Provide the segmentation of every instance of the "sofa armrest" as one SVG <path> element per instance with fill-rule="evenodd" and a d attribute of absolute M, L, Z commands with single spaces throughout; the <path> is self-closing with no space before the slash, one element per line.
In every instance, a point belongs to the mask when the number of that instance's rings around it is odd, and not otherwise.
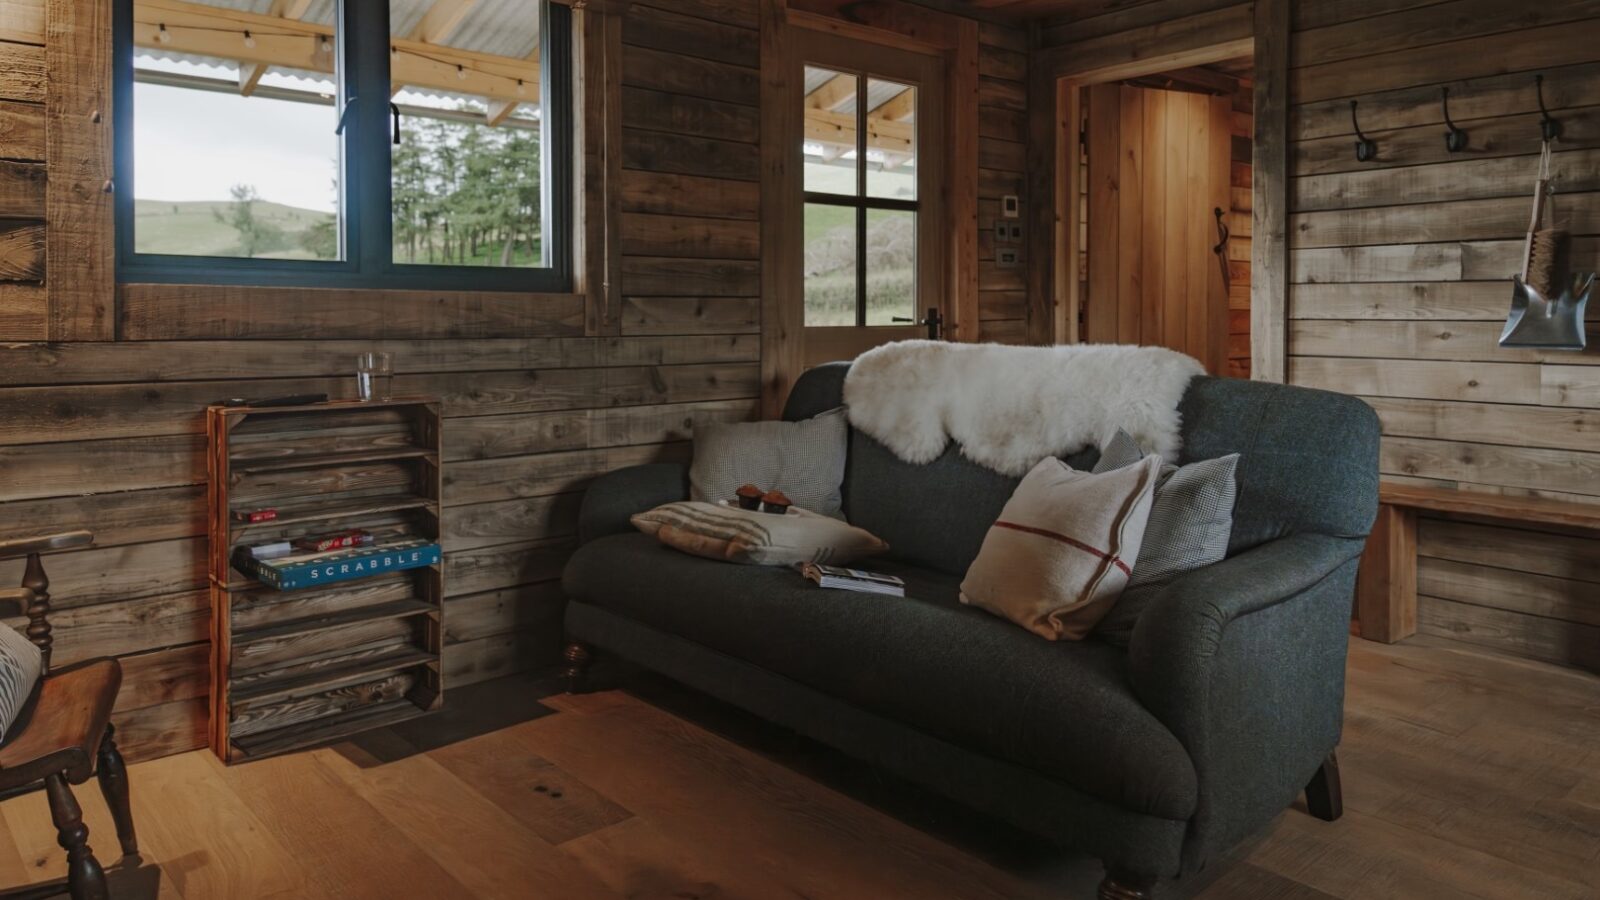
<path fill-rule="evenodd" d="M 1143 704 L 1174 733 L 1189 752 L 1199 780 L 1200 800 L 1184 853 L 1185 870 L 1201 865 L 1266 823 L 1290 804 L 1339 739 L 1342 724 L 1345 663 L 1356 570 L 1364 541 L 1317 534 L 1297 534 L 1263 544 L 1220 563 L 1187 573 L 1168 584 L 1139 618 L 1129 648 L 1129 670 L 1133 688 Z"/>
<path fill-rule="evenodd" d="M 632 531 L 630 516 L 669 502 L 689 499 L 688 468 L 680 463 L 651 463 L 623 468 L 604 474 L 593 481 L 584 494 L 578 514 L 578 535 L 580 544 L 608 535 Z"/>

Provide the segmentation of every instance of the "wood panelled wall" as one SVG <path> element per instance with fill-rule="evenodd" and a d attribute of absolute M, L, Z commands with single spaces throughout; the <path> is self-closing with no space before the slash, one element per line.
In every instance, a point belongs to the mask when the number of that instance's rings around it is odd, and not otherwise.
<path fill-rule="evenodd" d="M 1502 349 L 1497 344 L 1521 256 L 1540 139 L 1533 74 L 1544 72 L 1546 101 L 1566 126 L 1555 157 L 1558 216 L 1575 235 L 1574 263 L 1595 269 L 1600 217 L 1600 0 L 1571 0 L 1527 5 L 1485 0 L 1460 0 L 1439 4 L 1366 0 L 1352 3 L 1300 5 L 1293 22 L 1290 141 L 1290 380 L 1361 395 L 1379 412 L 1386 434 L 1381 463 L 1386 479 L 1442 481 L 1469 490 L 1547 494 L 1600 503 L 1600 349 L 1594 346 L 1600 309 L 1590 306 L 1591 349 L 1582 353 Z M 1600 541 L 1492 524 L 1433 520 L 1421 526 L 1419 631 L 1517 654 L 1600 669 Z M 1363 129 L 1379 143 L 1378 159 L 1368 164 L 1353 159 L 1349 100 L 1356 99 Z M 1452 118 L 1470 133 L 1470 149 L 1453 155 L 1445 148 L 1441 92 L 1448 85 Z"/>
<path fill-rule="evenodd" d="M 221 398 L 321 391 L 348 397 L 353 354 L 371 348 L 394 353 L 397 393 L 442 395 L 446 413 L 447 687 L 553 662 L 559 649 L 562 598 L 557 579 L 572 545 L 579 492 L 598 473 L 638 462 L 686 458 L 693 416 L 744 419 L 757 413 L 760 375 L 760 182 L 758 0 L 683 0 L 607 5 L 612 15 L 574 14 L 588 73 L 605 73 L 584 87 L 579 109 L 611 111 L 587 120 L 581 210 L 609 227 L 585 231 L 584 275 L 589 296 L 235 289 L 128 285 L 91 294 L 81 308 L 114 312 L 105 340 L 61 342 L 50 322 L 47 287 L 80 271 L 70 254 L 47 260 L 46 232 L 75 223 L 46 209 L 45 187 L 62 162 L 46 150 L 59 71 L 45 72 L 49 43 L 64 32 L 49 18 L 92 6 L 58 0 L 0 0 L 0 342 L 0 384 L 0 539 L 87 526 L 98 536 L 92 548 L 50 558 L 58 664 L 105 653 L 121 657 L 126 675 L 116 717 L 127 753 L 144 758 L 204 745 L 208 613 L 205 585 L 203 407 Z M 992 217 L 1001 194 L 1019 192 L 1023 33 L 984 26 L 981 194 Z M 1017 284 L 985 260 L 980 273 L 995 338 L 1021 333 Z M 17 582 L 20 566 L 0 563 L 0 584 Z"/>
<path fill-rule="evenodd" d="M 1025 178 L 1027 129 L 1026 92 L 1026 33 L 1020 30 L 984 23 L 979 28 L 979 190 L 978 215 L 980 340 L 1005 343 L 1029 343 L 1031 322 L 1044 314 L 1044 308 L 1030 303 L 1027 280 L 1027 240 L 1006 245 L 1019 253 L 1018 265 L 1008 268 L 996 264 L 994 225 L 1000 219 L 1003 196 L 1015 195 L 1019 202 L 1019 222 L 1027 223 Z"/>
<path fill-rule="evenodd" d="M 1253 81 L 1241 78 L 1238 88 L 1232 96 L 1230 198 L 1226 219 L 1230 234 L 1227 251 L 1229 278 L 1228 290 L 1229 324 L 1227 373 L 1228 377 L 1251 378 L 1250 311 L 1252 235 L 1252 195 Z"/>
<path fill-rule="evenodd" d="M 1545 100 L 1566 130 L 1556 149 L 1559 215 L 1575 235 L 1575 262 L 1592 270 L 1600 260 L 1600 0 L 1521 4 L 1488 0 L 1339 0 L 1294 4 L 1290 50 L 1288 378 L 1294 383 L 1348 392 L 1365 398 L 1381 416 L 1385 435 L 1381 463 L 1385 479 L 1442 483 L 1466 490 L 1547 495 L 1600 504 L 1600 348 L 1595 347 L 1600 309 L 1590 305 L 1590 349 L 1583 353 L 1502 349 L 1495 344 L 1510 302 L 1510 276 L 1519 269 L 1540 139 L 1534 74 L 1545 73 Z M 1600 542 L 1591 537 L 1484 522 L 1426 519 L 1421 533 L 1420 631 L 1514 655 L 1600 669 Z M 1098 14 L 1044 27 L 1043 45 L 1115 40 L 1146 45 L 1158 34 L 1190 35 L 1231 5 L 1224 0 L 1154 0 L 1093 5 Z M 1451 117 L 1471 134 L 1469 149 L 1454 155 L 1445 147 L 1440 88 L 1449 86 Z M 1355 160 L 1349 101 L 1356 98 L 1363 130 L 1378 143 L 1378 159 L 1364 164 Z"/>

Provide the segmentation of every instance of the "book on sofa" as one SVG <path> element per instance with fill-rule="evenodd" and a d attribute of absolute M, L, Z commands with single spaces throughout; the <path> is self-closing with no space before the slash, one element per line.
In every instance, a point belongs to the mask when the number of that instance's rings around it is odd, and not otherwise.
<path fill-rule="evenodd" d="M 822 587 L 882 594 L 903 597 L 905 593 L 904 581 L 898 577 L 856 569 L 824 565 L 817 563 L 803 563 L 796 567 L 804 577 Z"/>
<path fill-rule="evenodd" d="M 277 590 L 296 590 L 384 573 L 435 565 L 441 561 L 441 548 L 437 542 L 418 539 L 410 539 L 383 544 L 326 552 L 306 553 L 263 559 L 253 557 L 245 546 L 238 549 L 233 556 L 234 567 L 243 573 Z"/>

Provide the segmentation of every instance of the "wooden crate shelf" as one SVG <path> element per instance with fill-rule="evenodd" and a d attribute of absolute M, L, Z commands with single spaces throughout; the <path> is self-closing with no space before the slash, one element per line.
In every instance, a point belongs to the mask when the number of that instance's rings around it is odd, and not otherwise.
<path fill-rule="evenodd" d="M 278 591 L 233 567 L 236 549 L 329 531 L 360 528 L 375 535 L 378 547 L 395 540 L 439 542 L 442 536 L 441 418 L 437 399 L 419 398 L 368 403 L 345 401 L 289 407 L 211 407 L 208 411 L 208 441 L 212 657 L 211 748 L 223 761 L 236 762 L 314 746 L 424 714 L 442 704 L 443 564 L 377 574 L 302 590 Z M 275 508 L 277 518 L 257 523 L 234 521 L 231 511 Z"/>

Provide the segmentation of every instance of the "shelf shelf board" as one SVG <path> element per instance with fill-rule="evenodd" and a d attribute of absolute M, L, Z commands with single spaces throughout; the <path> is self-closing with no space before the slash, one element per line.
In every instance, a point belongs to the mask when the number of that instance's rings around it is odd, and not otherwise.
<path fill-rule="evenodd" d="M 254 630 L 236 632 L 233 637 L 233 647 L 242 647 L 269 640 L 275 640 L 354 624 L 417 616 L 437 612 L 440 608 L 432 603 L 418 599 L 407 599 L 352 609 L 326 615 L 298 619 Z"/>
<path fill-rule="evenodd" d="M 367 682 L 412 667 L 438 661 L 437 655 L 421 648 L 406 646 L 391 652 L 341 665 L 334 664 L 289 676 L 276 678 L 263 677 L 236 679 L 230 689 L 230 702 L 240 704 L 292 699 L 299 696 Z"/>
<path fill-rule="evenodd" d="M 232 746 L 241 756 L 253 759 L 332 742 L 367 731 L 395 724 L 424 715 L 427 711 L 408 699 L 402 698 L 369 707 L 329 716 L 323 719 L 297 723 L 245 736 L 236 736 L 231 739 Z"/>
<path fill-rule="evenodd" d="M 311 468 L 414 459 L 429 459 L 436 462 L 436 452 L 422 448 L 367 451 L 355 451 L 308 456 L 239 460 L 231 467 L 235 475 L 250 474 L 305 468 Z"/>
<path fill-rule="evenodd" d="M 438 501 L 416 494 L 409 493 L 402 495 L 351 498 L 279 509 L 280 515 L 275 519 L 259 522 L 231 522 L 231 533 L 234 539 L 250 531 L 297 524 L 340 519 L 417 509 L 438 507 Z"/>

